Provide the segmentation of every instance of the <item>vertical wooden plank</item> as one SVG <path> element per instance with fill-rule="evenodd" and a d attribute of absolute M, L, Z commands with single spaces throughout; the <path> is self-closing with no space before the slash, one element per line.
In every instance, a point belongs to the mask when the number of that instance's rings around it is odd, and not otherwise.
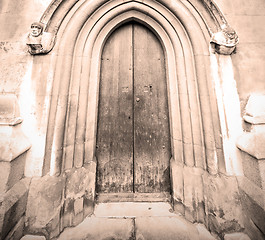
<path fill-rule="evenodd" d="M 134 132 L 135 136 L 134 141 L 134 151 L 135 191 L 144 193 L 157 192 L 170 192 L 169 162 L 171 155 L 169 124 L 169 119 L 166 82 L 166 73 L 164 52 L 160 43 L 156 36 L 148 29 L 141 25 L 135 24 L 133 30 L 134 56 Z"/>
<path fill-rule="evenodd" d="M 99 105 L 97 141 L 97 147 L 96 154 L 98 162 L 97 183 L 97 192 L 133 192 L 133 109 L 132 104 L 133 100 L 132 77 L 132 24 L 120 27 L 110 36 L 105 45 L 102 56 Z"/>

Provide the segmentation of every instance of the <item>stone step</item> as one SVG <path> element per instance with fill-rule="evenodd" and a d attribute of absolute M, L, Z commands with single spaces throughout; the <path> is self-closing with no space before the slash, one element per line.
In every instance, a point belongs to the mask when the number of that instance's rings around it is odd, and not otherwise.
<path fill-rule="evenodd" d="M 110 203 L 102 203 L 98 204 L 95 206 L 94 215 L 97 217 L 101 217 L 124 218 L 134 218 L 138 217 L 159 216 L 164 217 L 168 216 L 169 217 L 176 216 L 176 215 L 173 211 L 172 207 L 169 203 L 165 202 L 114 202 Z"/>
<path fill-rule="evenodd" d="M 179 215 L 173 213 L 170 203 L 146 203 L 124 202 L 122 203 L 101 203 L 96 205 L 94 213 L 92 216 L 88 217 L 76 227 L 65 229 L 58 239 L 59 240 L 65 240 L 69 239 L 74 240 L 104 240 L 108 239 L 117 240 L 164 240 L 213 240 L 215 239 L 202 224 L 192 224 Z"/>

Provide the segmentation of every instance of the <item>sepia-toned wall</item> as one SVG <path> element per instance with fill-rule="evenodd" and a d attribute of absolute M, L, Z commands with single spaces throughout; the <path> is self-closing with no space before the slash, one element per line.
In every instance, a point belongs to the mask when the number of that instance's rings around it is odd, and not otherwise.
<path fill-rule="evenodd" d="M 15 1 L 1 0 L 0 6 L 0 95 L 7 95 L 16 96 L 23 122 L 19 124 L 20 129 L 15 129 L 14 133 L 24 134 L 21 141 L 25 141 L 26 146 L 21 154 L 21 158 L 15 158 L 20 163 L 15 166 L 24 166 L 24 177 L 21 173 L 12 180 L 12 184 L 7 188 L 1 185 L 2 195 L 10 190 L 14 192 L 19 189 L 18 199 L 19 212 L 10 205 L 0 211 L 0 233 L 2 223 L 13 219 L 9 227 L 5 227 L 5 234 L 14 234 L 11 229 L 15 226 L 23 233 L 24 219 L 31 177 L 40 177 L 42 173 L 49 112 L 49 105 L 52 89 L 52 79 L 53 73 L 49 72 L 49 65 L 54 63 L 45 60 L 45 56 L 39 58 L 30 54 L 26 45 L 26 39 L 29 32 L 31 23 L 39 20 L 51 1 L 47 0 L 19 0 Z M 231 55 L 233 66 L 233 72 L 236 83 L 236 87 L 240 102 L 240 112 L 243 117 L 249 96 L 254 93 L 265 94 L 265 25 L 265 0 L 215 0 L 228 22 L 235 30 L 239 37 L 239 43 L 235 52 Z M 242 179 L 243 186 L 249 180 L 249 188 L 257 186 L 257 191 L 263 190 L 265 175 L 262 171 L 261 164 L 247 154 L 241 153 L 243 161 L 243 173 L 247 176 L 247 180 Z M 253 202 L 242 189 L 242 198 L 245 202 L 244 208 L 247 215 L 257 215 L 263 210 L 258 207 L 254 209 L 254 213 L 250 212 L 255 201 L 259 203 L 265 200 L 261 197 Z M 35 192 L 33 187 L 37 188 L 39 183 L 37 178 L 32 181 L 32 192 L 29 197 L 34 202 Z M 244 130 L 249 131 L 251 127 L 240 118 L 236 124 L 242 125 Z M 9 209 L 15 213 L 8 215 L 9 219 L 3 213 Z M 11 166 L 10 173 L 18 170 Z M 5 146 L 2 151 L 10 148 L 2 141 Z M 28 141 L 32 145 L 29 150 Z M 29 212 L 33 218 L 35 213 Z M 81 169 L 82 174 L 87 170 Z M 45 178 L 39 182 L 46 182 Z M 68 205 L 75 204 L 69 201 Z M 54 183 L 50 180 L 48 185 Z M 93 181 L 88 180 L 88 185 Z M 5 168 L 1 166 L 4 173 Z M 238 178 L 239 184 L 242 180 Z M 75 180 L 77 185 L 79 180 Z M 247 225 L 254 224 L 248 222 Z M 60 231 L 56 229 L 56 233 Z"/>

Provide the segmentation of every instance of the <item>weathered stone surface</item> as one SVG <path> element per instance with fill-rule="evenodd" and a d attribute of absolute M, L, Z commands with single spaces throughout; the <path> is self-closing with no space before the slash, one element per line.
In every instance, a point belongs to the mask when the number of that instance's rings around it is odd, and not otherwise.
<path fill-rule="evenodd" d="M 158 240 L 164 239 L 171 240 L 199 240 L 199 235 L 197 230 L 195 226 L 189 222 L 177 217 L 144 217 L 142 218 L 136 218 L 135 223 L 136 239 L 141 240 L 147 239 Z"/>
<path fill-rule="evenodd" d="M 237 139 L 237 147 L 243 151 L 249 154 L 259 160 L 264 159 L 265 159 L 265 150 L 264 146 L 265 138 L 265 131 L 259 131 L 261 132 L 257 132 L 245 133 Z"/>
<path fill-rule="evenodd" d="M 248 235 L 247 235 L 243 233 L 232 233 L 228 234 L 225 234 L 224 239 L 225 240 L 251 240 Z"/>
<path fill-rule="evenodd" d="M 245 177 L 246 177 L 255 184 L 259 187 L 262 188 L 262 181 L 260 168 L 259 164 L 259 160 L 258 160 L 254 157 L 244 152 L 241 152 L 240 155 L 241 155 L 243 171 Z M 261 162 L 264 160 L 260 160 Z"/>
<path fill-rule="evenodd" d="M 22 179 L 13 186 L 9 191 L 2 195 L 2 199 L 0 201 L 0 239 L 5 238 L 5 237 L 17 224 L 20 221 L 21 217 L 25 214 L 28 194 L 29 183 L 30 179 Z"/>
<path fill-rule="evenodd" d="M 107 217 L 109 216 L 117 218 L 124 218 L 147 217 L 155 216 L 172 217 L 177 215 L 173 213 L 171 204 L 166 202 L 112 202 L 108 203 L 100 203 L 95 206 L 94 216 L 99 217 Z"/>
<path fill-rule="evenodd" d="M 92 196 L 84 196 L 84 217 L 88 216 L 92 214 L 94 210 L 95 200 L 94 202 L 94 197 Z"/>
<path fill-rule="evenodd" d="M 117 239 L 128 240 L 133 239 L 134 230 L 133 225 L 133 219 L 116 219 L 102 218 L 88 217 L 80 224 L 74 228 L 65 229 L 58 239 L 59 240 L 71 239 L 72 240 L 83 240 L 87 239 L 92 240 L 104 240 L 108 239 L 119 240 Z"/>
<path fill-rule="evenodd" d="M 74 211 L 75 215 L 76 215 L 82 212 L 83 210 L 83 198 L 79 198 L 75 200 L 74 203 Z"/>
<path fill-rule="evenodd" d="M 74 208 L 74 199 L 69 199 L 69 198 L 64 201 L 63 213 L 62 218 L 62 224 L 63 228 L 68 227 L 73 225 Z"/>
<path fill-rule="evenodd" d="M 241 231 L 243 227 L 243 223 L 242 208 L 239 194 L 238 185 L 235 177 L 228 177 L 223 175 L 215 176 L 211 176 L 207 174 L 203 175 L 204 189 L 207 198 L 206 206 L 208 218 L 208 223 L 210 231 L 219 235 L 220 236 L 226 232 L 230 232 Z"/>
<path fill-rule="evenodd" d="M 64 200 L 63 196 L 64 192 L 65 184 L 65 177 L 63 176 L 58 177 L 50 176 L 45 176 L 40 178 L 33 178 L 30 187 L 28 202 L 26 214 L 27 219 L 29 228 L 40 229 L 46 228 L 47 224 L 53 219 L 57 217 L 59 213 Z"/>
<path fill-rule="evenodd" d="M 73 228 L 65 229 L 58 239 L 135 239 L 139 240 L 148 239 L 152 240 L 155 239 L 169 239 L 179 240 L 183 239 L 188 240 L 211 240 L 215 239 L 207 230 L 203 224 L 192 224 L 184 218 L 172 212 L 171 206 L 169 203 L 161 202 L 123 202 L 121 203 L 101 203 L 96 206 L 94 214 L 90 217 L 88 217 L 79 225 Z"/>
<path fill-rule="evenodd" d="M 232 54 L 235 49 L 235 48 L 238 43 L 238 37 L 234 29 L 233 30 L 230 26 L 224 25 L 220 26 L 222 27 L 221 31 L 218 32 L 213 34 L 210 41 L 214 51 L 220 54 L 228 55 Z"/>
<path fill-rule="evenodd" d="M 26 152 L 25 152 L 10 162 L 1 162 L 0 160 L 0 174 L 1 178 L 0 185 L 0 193 L 2 193 L 9 190 L 12 187 L 24 176 L 25 160 L 26 156 Z"/>
<path fill-rule="evenodd" d="M 195 225 L 199 233 L 199 239 L 202 240 L 215 240 L 215 239 L 206 228 L 203 224 L 197 224 Z"/>
<path fill-rule="evenodd" d="M 23 236 L 20 240 L 46 240 L 45 236 L 33 235 L 27 235 Z"/>
<path fill-rule="evenodd" d="M 21 121 L 19 108 L 17 99 L 15 95 L 13 94 L 0 94 L 0 121 L 1 125 L 3 124 L 7 124 L 7 125 L 15 123 L 19 120 Z"/>
<path fill-rule="evenodd" d="M 265 235 L 265 226 L 264 222 L 265 216 L 264 199 L 263 201 L 263 205 L 260 205 L 253 196 L 254 195 L 250 196 L 245 192 L 246 191 L 240 190 L 240 197 L 242 204 L 244 213 L 251 219 L 261 232 Z"/>
<path fill-rule="evenodd" d="M 19 239 L 23 236 L 24 226 L 25 220 L 24 216 L 22 217 L 21 217 L 19 221 L 18 221 L 16 225 L 8 234 L 5 239 L 11 240 L 15 240 Z"/>
<path fill-rule="evenodd" d="M 0 141 L 0 149 L 1 153 L 0 157 L 0 161 L 11 161 L 29 149 L 31 145 L 29 141 L 24 134 L 21 129 L 21 125 L 17 125 L 13 127 L 9 126 L 0 126 L 0 132 L 1 136 Z"/>
<path fill-rule="evenodd" d="M 39 22 L 35 22 L 31 24 L 31 32 L 28 36 L 27 39 L 27 43 L 26 43 L 29 47 L 29 51 L 32 55 L 41 54 L 45 54 L 49 52 L 53 47 L 55 43 L 55 34 L 46 32 L 44 32 L 44 24 Z"/>
<path fill-rule="evenodd" d="M 95 187 L 94 182 L 95 184 L 95 174 L 93 170 L 94 166 L 93 167 L 94 163 L 89 164 L 85 169 L 84 167 L 70 171 L 69 170 L 66 174 L 67 181 L 66 179 L 66 190 L 65 195 L 66 193 L 66 198 L 77 198 L 86 194 L 94 196 Z"/>

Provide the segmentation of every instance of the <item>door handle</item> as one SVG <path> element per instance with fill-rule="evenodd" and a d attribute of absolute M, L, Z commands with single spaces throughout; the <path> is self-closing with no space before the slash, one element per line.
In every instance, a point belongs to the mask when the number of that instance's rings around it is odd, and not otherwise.
<path fill-rule="evenodd" d="M 137 97 L 136 100 L 136 102 L 139 102 L 140 100 L 141 99 Z"/>

